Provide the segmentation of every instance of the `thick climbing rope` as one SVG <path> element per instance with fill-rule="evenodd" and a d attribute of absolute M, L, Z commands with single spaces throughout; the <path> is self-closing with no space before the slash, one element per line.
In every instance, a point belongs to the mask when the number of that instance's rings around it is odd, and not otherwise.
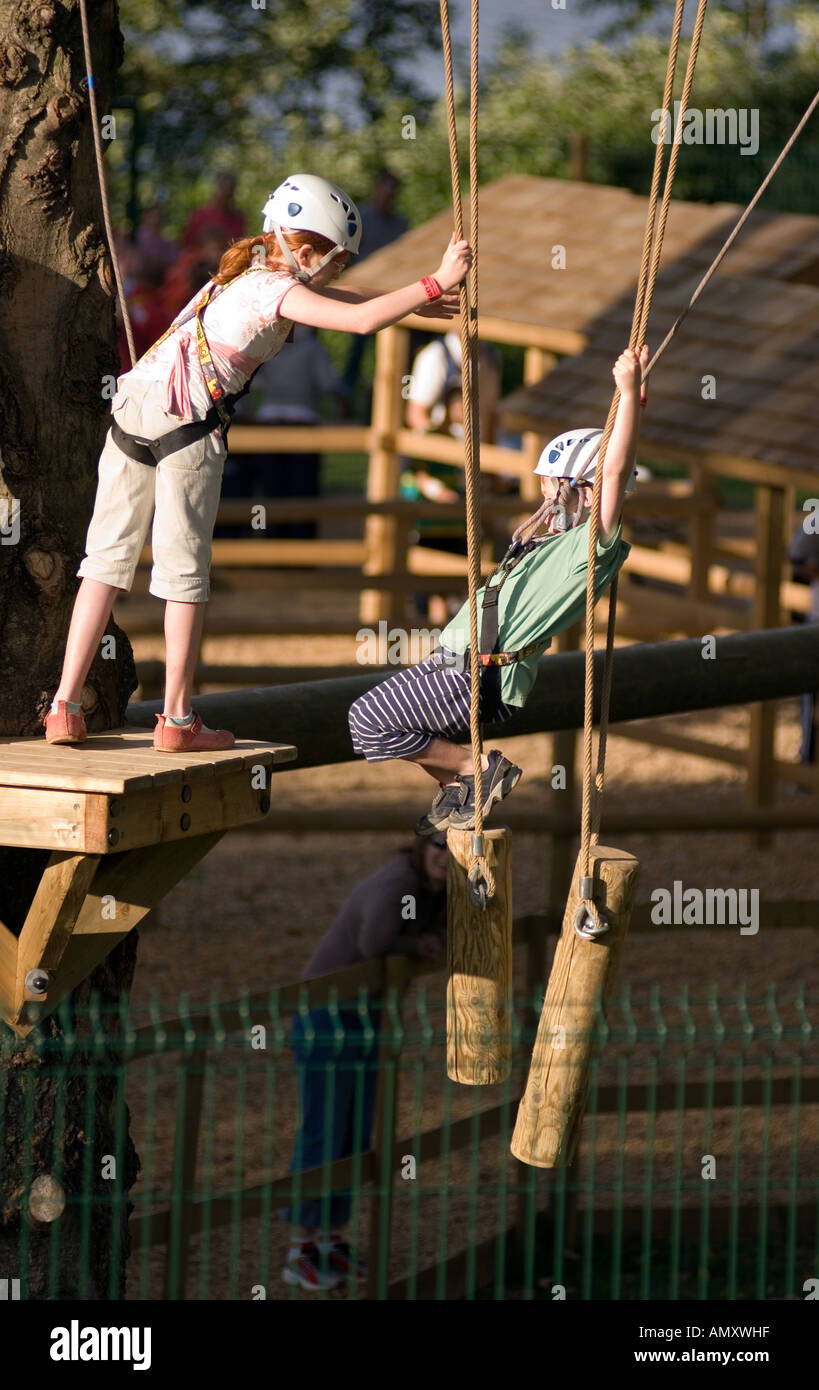
<path fill-rule="evenodd" d="M 583 815 L 581 837 L 581 875 L 588 876 L 591 845 L 598 844 L 605 782 L 605 763 L 613 666 L 613 656 L 618 585 L 615 579 L 610 588 L 605 651 L 604 655 L 597 765 L 593 782 L 591 778 L 594 664 L 594 586 L 597 532 L 604 460 L 619 404 L 619 390 L 615 390 L 599 451 L 590 524 L 594 521 L 594 531 L 589 537 L 586 621 L 586 684 L 584 718 L 584 760 Z M 681 141 L 682 126 L 692 87 L 708 0 L 699 0 L 660 206 L 659 216 L 655 210 L 662 164 L 662 153 L 656 154 L 629 346 L 636 350 L 644 343 L 662 251 Z M 669 112 L 683 7 L 678 1 L 669 49 L 663 109 Z M 665 141 L 659 140 L 655 151 L 661 152 Z M 590 915 L 596 920 L 596 909 L 589 908 Z"/>
<path fill-rule="evenodd" d="M 800 134 L 819 105 L 819 91 L 817 91 L 771 167 L 691 295 L 687 303 L 662 341 L 642 374 L 642 382 L 645 382 L 717 270 L 745 224 Z M 546 518 L 552 503 L 546 500 L 525 522 L 521 523 L 514 533 L 513 540 L 526 540 L 532 537 Z"/>
<path fill-rule="evenodd" d="M 131 364 L 135 365 L 137 358 L 132 328 L 113 234 L 96 97 L 91 55 L 86 0 L 79 0 L 79 4 L 87 82 L 97 172 L 105 227 L 123 319 Z"/>
<path fill-rule="evenodd" d="M 620 389 L 615 389 L 598 451 L 589 522 L 585 627 L 585 671 L 583 749 L 583 774 L 579 894 L 581 910 L 591 919 L 592 932 L 598 935 L 608 928 L 594 900 L 594 885 L 589 873 L 592 846 L 598 842 L 605 774 L 605 765 L 618 588 L 616 580 L 610 586 L 597 764 L 593 775 L 594 651 L 594 627 L 596 562 L 604 463 L 620 400 Z M 658 216 L 659 191 L 664 159 L 664 140 L 657 140 L 636 296 L 628 347 L 637 350 L 643 341 L 659 266 L 679 147 L 676 143 L 692 85 L 707 2 L 700 0 L 692 37 L 676 129 Z M 677 0 L 668 53 L 663 99 L 663 111 L 670 111 L 685 0 Z"/>
<path fill-rule="evenodd" d="M 699 298 L 702 292 L 722 262 L 748 219 L 819 104 L 819 89 L 813 98 L 755 193 L 690 297 L 688 302 L 670 329 L 647 365 L 643 377 L 644 382 Z"/>
<path fill-rule="evenodd" d="M 480 719 L 480 671 L 477 608 L 477 592 L 481 585 L 481 546 L 478 367 L 478 178 L 477 155 L 478 117 L 479 29 L 478 0 L 471 0 L 470 57 L 469 163 L 470 183 L 470 241 L 474 259 L 468 277 L 461 285 L 460 340 L 461 344 L 470 626 L 470 736 L 475 792 L 475 818 L 469 879 L 484 900 L 494 896 L 494 879 L 486 861 L 483 837 L 482 770 L 482 741 Z M 454 224 L 457 241 L 463 239 L 463 215 L 448 0 L 440 0 L 440 7 Z"/>

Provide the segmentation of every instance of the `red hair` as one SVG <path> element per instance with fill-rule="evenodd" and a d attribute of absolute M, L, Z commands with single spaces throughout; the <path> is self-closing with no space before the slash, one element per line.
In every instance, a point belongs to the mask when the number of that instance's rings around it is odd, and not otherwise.
<path fill-rule="evenodd" d="M 262 262 L 262 256 L 257 252 L 254 257 L 253 247 L 261 246 L 265 248 L 264 264 L 271 270 L 285 270 L 289 268 L 274 233 L 263 233 L 255 236 L 238 239 L 225 252 L 221 257 L 217 274 L 212 278 L 217 285 L 225 285 L 256 261 Z M 322 256 L 332 250 L 335 243 L 320 234 L 305 230 L 281 232 L 286 243 L 293 251 L 305 244 Z"/>

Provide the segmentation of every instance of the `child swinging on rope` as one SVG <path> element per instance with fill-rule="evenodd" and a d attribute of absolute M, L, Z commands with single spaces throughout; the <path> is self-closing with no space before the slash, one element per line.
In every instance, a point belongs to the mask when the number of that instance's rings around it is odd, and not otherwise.
<path fill-rule="evenodd" d="M 358 209 L 344 191 L 322 177 L 291 175 L 272 193 L 263 210 L 263 234 L 235 241 L 222 256 L 217 274 L 183 310 L 166 333 L 120 380 L 112 404 L 113 422 L 100 457 L 98 489 L 69 632 L 61 680 L 45 720 L 46 738 L 51 743 L 83 742 L 87 734 L 81 707 L 82 690 L 119 592 L 129 591 L 153 515 L 151 593 L 165 600 L 166 670 L 164 712 L 157 716 L 153 747 L 170 751 L 231 748 L 235 740 L 229 731 L 207 729 L 189 703 L 209 587 L 212 533 L 217 513 L 230 416 L 259 366 L 282 350 L 294 322 L 347 333 L 370 334 L 416 311 L 437 318 L 453 318 L 460 308 L 457 288 L 472 264 L 470 245 L 452 238 L 434 275 L 386 294 L 328 288 L 358 249 L 363 227 Z"/>
<path fill-rule="evenodd" d="M 537 675 L 538 661 L 553 637 L 579 619 L 585 609 L 588 539 L 582 524 L 589 517 L 596 458 L 602 431 L 576 429 L 555 438 L 545 447 L 535 468 L 548 509 L 545 520 L 547 535 L 513 546 L 477 598 L 482 670 L 481 718 L 484 723 L 504 722 L 526 702 Z M 400 758 L 415 763 L 440 784 L 429 811 L 416 825 L 419 834 L 429 834 L 451 826 L 467 829 L 475 824 L 475 792 L 471 749 L 455 741 L 468 736 L 470 720 L 469 605 L 467 601 L 442 633 L 440 645 L 427 660 L 397 673 L 356 700 L 348 712 L 354 750 L 372 762 Z M 625 493 L 633 489 L 634 460 L 640 424 L 641 374 L 649 359 L 646 348 L 623 351 L 612 370 L 621 398 L 603 466 L 595 580 L 596 598 L 609 587 L 631 548 L 621 538 L 621 512 Z M 515 787 L 523 772 L 495 749 L 482 756 L 482 800 L 484 816 Z"/>

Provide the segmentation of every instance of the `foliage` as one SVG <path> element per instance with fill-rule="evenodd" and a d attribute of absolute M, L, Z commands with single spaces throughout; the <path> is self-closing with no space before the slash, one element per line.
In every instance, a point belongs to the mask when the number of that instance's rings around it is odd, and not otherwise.
<path fill-rule="evenodd" d="M 329 176 L 338 173 L 324 147 L 343 129 L 345 133 L 377 124 L 389 102 L 421 102 L 417 81 L 405 58 L 423 59 L 434 43 L 437 0 L 320 0 L 224 0 L 164 5 L 158 0 L 120 0 L 120 19 L 126 42 L 125 62 L 120 75 L 120 94 L 131 99 L 138 96 L 145 137 L 139 156 L 143 204 L 164 192 L 168 195 L 172 219 L 178 226 L 187 211 L 210 192 L 215 170 L 231 170 L 239 176 L 238 198 L 246 207 L 257 206 L 292 165 L 292 147 L 305 140 L 310 143 L 310 169 Z M 378 142 L 367 138 L 365 166 L 371 174 L 379 162 Z M 119 168 L 119 194 L 124 195 L 125 169 Z"/>
<path fill-rule="evenodd" d="M 213 39 L 213 6 L 182 6 L 168 35 L 166 12 L 153 0 L 121 0 L 128 44 L 124 81 L 127 91 L 139 91 L 151 126 L 144 152 L 144 198 L 165 186 L 174 225 L 208 188 L 214 168 L 235 167 L 239 175 L 239 200 L 252 219 L 280 174 L 300 167 L 331 175 L 359 199 L 367 197 L 375 168 L 385 162 L 404 179 L 399 204 L 412 224 L 423 221 L 450 203 L 445 104 L 422 97 L 401 58 L 412 51 L 415 71 L 422 62 L 438 63 L 437 4 L 405 0 L 383 7 L 372 0 L 286 0 L 268 20 L 242 0 L 224 0 L 218 15 L 230 17 L 231 45 Z M 527 35 L 511 28 L 481 73 L 480 162 L 482 183 L 516 171 L 565 178 L 570 172 L 570 133 L 582 132 L 588 140 L 588 179 L 647 191 L 653 154 L 651 113 L 661 105 L 668 24 L 664 23 L 552 55 L 534 55 Z M 693 145 L 681 149 L 675 191 L 681 199 L 742 201 L 750 195 L 814 92 L 819 18 L 813 8 L 794 7 L 792 29 L 750 62 L 745 16 L 718 9 L 707 17 L 692 98 L 695 107 L 759 109 L 759 153 L 743 155 L 737 146 Z M 766 197 L 766 207 L 814 212 L 812 188 L 819 170 L 819 136 L 816 121 L 805 133 Z M 457 89 L 462 163 L 466 160 L 466 95 L 463 81 Z M 171 61 L 174 34 L 182 45 L 178 61 Z M 202 38 L 192 57 L 189 49 L 198 25 Z M 407 139 L 407 114 L 415 118 L 414 138 Z M 687 57 L 687 43 L 681 45 L 680 72 Z"/>

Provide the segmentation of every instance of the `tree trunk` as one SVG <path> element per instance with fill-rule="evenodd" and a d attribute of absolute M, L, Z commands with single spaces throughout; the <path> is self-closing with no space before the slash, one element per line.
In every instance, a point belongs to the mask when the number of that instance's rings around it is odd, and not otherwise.
<path fill-rule="evenodd" d="M 57 684 L 96 485 L 96 465 L 106 429 L 113 384 L 119 370 L 115 341 L 114 281 L 104 236 L 86 85 L 79 10 L 76 0 L 0 0 L 0 595 L 0 736 L 42 734 L 42 718 Z M 133 979 L 137 936 L 133 932 L 70 1000 L 74 1039 L 68 1049 L 57 1015 L 21 1043 L 1 1024 L 0 1278 L 21 1279 L 21 1297 L 122 1297 L 129 1192 L 140 1166 L 125 1126 L 118 1147 L 115 1138 L 122 1082 L 113 1066 L 117 1016 L 106 1011 Z M 126 635 L 111 622 L 108 641 L 95 659 L 82 697 L 90 729 L 119 727 L 136 681 L 132 651 Z M 0 920 L 19 933 L 48 853 L 0 848 Z M 100 114 L 110 112 L 114 77 L 123 55 L 115 0 L 87 0 Z M 99 991 L 101 1041 L 94 1047 L 86 1003 L 92 989 Z M 104 1177 L 103 1155 L 116 1155 L 116 1177 Z M 55 1235 L 59 1238 L 56 1274 L 48 1275 Z M 62 1191 L 69 1203 L 61 1214 Z"/>

